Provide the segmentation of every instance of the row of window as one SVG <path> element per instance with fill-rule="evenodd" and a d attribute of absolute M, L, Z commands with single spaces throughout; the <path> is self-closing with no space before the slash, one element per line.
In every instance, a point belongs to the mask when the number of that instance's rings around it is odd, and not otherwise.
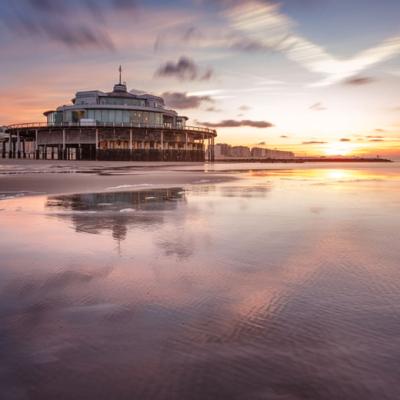
<path fill-rule="evenodd" d="M 163 121 L 163 114 L 154 112 L 144 111 L 114 110 L 94 110 L 78 111 L 68 110 L 63 113 L 61 112 L 53 112 L 48 115 L 48 124 L 60 124 L 64 122 L 69 123 L 77 123 L 84 118 L 93 120 L 102 123 L 114 123 L 119 124 L 123 123 L 130 124 L 135 124 L 155 125 L 153 126 L 161 125 L 167 122 L 172 128 L 173 124 L 173 118 Z M 176 118 L 176 127 L 184 127 L 184 119 Z"/>
<path fill-rule="evenodd" d="M 139 106 L 145 107 L 146 103 L 145 100 L 141 99 L 122 98 L 102 97 L 100 99 L 100 104 L 118 105 Z"/>
<path fill-rule="evenodd" d="M 85 118 L 92 119 L 99 122 L 108 123 L 129 123 L 138 124 L 161 125 L 163 122 L 163 118 L 161 113 L 148 112 L 144 111 L 111 110 L 87 110 Z"/>

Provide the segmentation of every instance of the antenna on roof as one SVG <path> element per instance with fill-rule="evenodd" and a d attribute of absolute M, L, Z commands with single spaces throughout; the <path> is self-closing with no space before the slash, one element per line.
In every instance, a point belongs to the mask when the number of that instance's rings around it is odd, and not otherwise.
<path fill-rule="evenodd" d="M 119 83 L 121 86 L 122 82 L 122 67 L 120 64 L 119 69 Z"/>

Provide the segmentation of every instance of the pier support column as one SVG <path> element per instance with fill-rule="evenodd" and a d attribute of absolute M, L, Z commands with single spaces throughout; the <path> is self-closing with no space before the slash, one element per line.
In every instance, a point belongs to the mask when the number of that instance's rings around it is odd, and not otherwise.
<path fill-rule="evenodd" d="M 16 147 L 17 157 L 18 159 L 21 158 L 21 153 L 20 144 L 21 144 L 19 131 L 17 131 L 17 140 L 16 144 L 17 148 Z"/>
<path fill-rule="evenodd" d="M 26 159 L 24 158 L 26 158 L 26 148 L 25 139 L 23 139 L 22 142 L 22 158 Z"/>
<path fill-rule="evenodd" d="M 66 132 L 64 128 L 62 131 L 62 151 L 63 155 L 62 159 L 65 160 L 67 159 L 66 154 Z"/>
<path fill-rule="evenodd" d="M 35 144 L 34 148 L 35 152 L 35 158 L 38 159 L 39 159 L 39 153 L 38 136 L 38 130 L 35 130 Z"/>
<path fill-rule="evenodd" d="M 184 161 L 189 161 L 188 158 L 188 134 L 189 133 L 185 132 L 185 146 L 184 150 L 185 148 L 184 155 Z"/>
<path fill-rule="evenodd" d="M 161 161 L 164 161 L 164 134 L 163 130 L 161 130 L 160 137 L 160 142 L 161 150 L 160 148 L 161 158 L 160 156 Z"/>
<path fill-rule="evenodd" d="M 99 159 L 98 158 L 99 141 L 99 133 L 98 128 L 96 128 L 95 133 L 95 160 Z M 78 159 L 78 154 L 76 158 Z"/>
<path fill-rule="evenodd" d="M 205 152 L 204 139 L 204 132 L 202 135 L 201 144 L 201 148 L 203 152 L 203 161 L 205 160 L 206 156 Z"/>
<path fill-rule="evenodd" d="M 9 151 L 9 158 L 16 158 L 15 147 L 15 142 L 12 134 L 10 134 L 10 138 Z"/>
<path fill-rule="evenodd" d="M 129 133 L 129 158 L 131 162 L 133 158 L 133 132 L 132 128 L 130 128 Z"/>

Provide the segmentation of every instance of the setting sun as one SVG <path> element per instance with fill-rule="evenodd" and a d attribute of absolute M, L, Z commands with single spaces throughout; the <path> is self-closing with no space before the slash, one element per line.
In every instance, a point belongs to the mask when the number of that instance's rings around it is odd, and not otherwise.
<path fill-rule="evenodd" d="M 343 142 L 337 142 L 333 143 L 327 144 L 324 150 L 325 155 L 332 156 L 345 156 L 350 155 L 354 152 L 355 148 L 355 145 L 351 143 Z"/>

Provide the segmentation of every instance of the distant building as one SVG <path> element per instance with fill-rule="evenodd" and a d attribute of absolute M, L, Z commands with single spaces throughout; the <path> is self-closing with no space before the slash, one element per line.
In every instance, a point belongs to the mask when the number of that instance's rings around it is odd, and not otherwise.
<path fill-rule="evenodd" d="M 294 153 L 289 151 L 285 151 L 275 150 L 266 149 L 265 158 L 274 159 L 290 159 L 295 157 L 295 155 Z"/>
<path fill-rule="evenodd" d="M 216 159 L 227 158 L 231 156 L 231 146 L 228 144 L 219 143 L 214 146 L 215 157 Z"/>
<path fill-rule="evenodd" d="M 295 153 L 288 151 L 274 150 L 266 148 L 260 147 L 256 147 L 250 148 L 246 146 L 231 146 L 227 144 L 220 143 L 215 145 L 215 160 L 242 158 L 249 159 L 291 159 L 295 157 Z"/>
<path fill-rule="evenodd" d="M 267 153 L 267 149 L 258 147 L 253 147 L 251 150 L 251 154 L 252 158 L 265 158 Z"/>
<path fill-rule="evenodd" d="M 245 146 L 233 146 L 231 149 L 231 157 L 238 158 L 251 158 L 251 152 L 249 147 Z"/>

